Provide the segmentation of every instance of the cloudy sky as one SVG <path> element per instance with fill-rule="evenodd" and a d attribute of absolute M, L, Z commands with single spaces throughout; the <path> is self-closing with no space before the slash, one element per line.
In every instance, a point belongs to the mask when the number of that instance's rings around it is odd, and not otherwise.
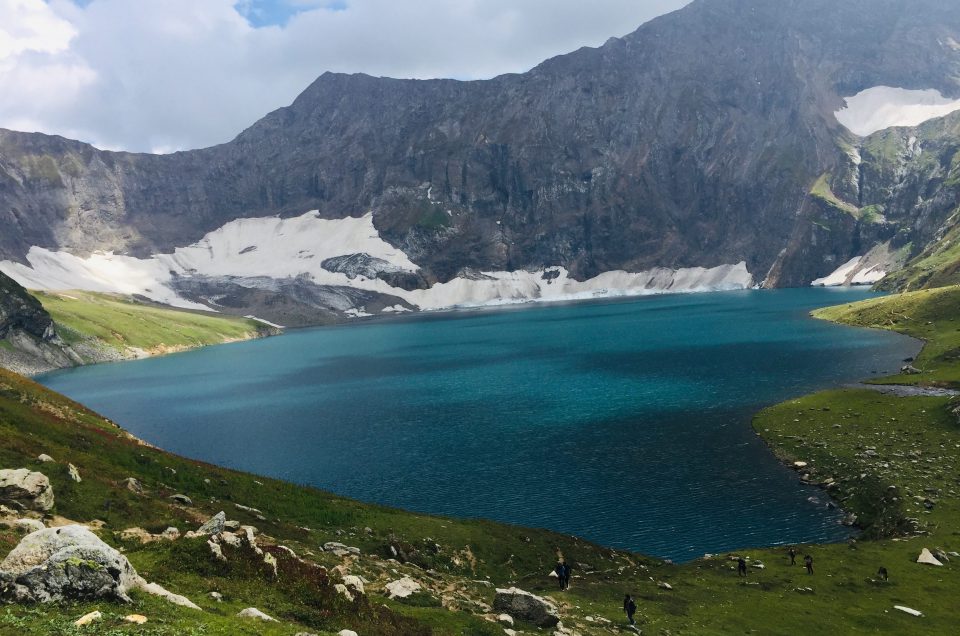
<path fill-rule="evenodd" d="M 164 152 L 226 142 L 267 112 L 287 104 L 323 71 L 358 72 L 397 77 L 473 79 L 526 70 L 549 57 L 629 33 L 652 17 L 683 6 L 686 0 L 339 0 L 0 0 L 0 127 L 65 135 L 109 149 Z"/>

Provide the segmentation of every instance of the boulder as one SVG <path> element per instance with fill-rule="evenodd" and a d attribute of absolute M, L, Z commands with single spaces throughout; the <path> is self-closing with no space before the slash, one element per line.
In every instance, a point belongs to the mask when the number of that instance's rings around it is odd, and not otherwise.
<path fill-rule="evenodd" d="M 44 474 L 37 472 L 32 472 L 25 468 L 12 470 L 8 469 L 0 470 L 0 502 L 22 510 L 26 509 L 47 512 L 54 506 L 54 494 L 48 478 Z"/>
<path fill-rule="evenodd" d="M 259 620 L 267 622 L 276 622 L 275 619 L 255 608 L 251 607 L 240 611 L 236 616 L 243 618 L 247 618 Z"/>
<path fill-rule="evenodd" d="M 908 375 L 915 375 L 923 373 L 911 364 L 907 364 L 901 368 L 900 373 Z"/>
<path fill-rule="evenodd" d="M 27 518 L 17 519 L 14 526 L 16 530 L 24 534 L 28 534 L 34 532 L 45 529 L 45 525 L 39 520 Z"/>
<path fill-rule="evenodd" d="M 942 566 L 943 564 L 937 559 L 934 556 L 928 548 L 923 548 L 916 562 L 922 564 L 926 564 L 936 566 Z"/>
<path fill-rule="evenodd" d="M 357 632 L 351 630 L 343 629 L 338 632 L 337 636 L 358 636 Z"/>
<path fill-rule="evenodd" d="M 359 556 L 360 552 L 359 548 L 346 546 L 345 544 L 337 542 L 328 542 L 323 545 L 323 550 L 331 553 L 339 557 L 351 555 Z"/>
<path fill-rule="evenodd" d="M 124 617 L 123 619 L 125 622 L 133 624 L 142 625 L 148 622 L 147 617 L 139 614 L 132 614 Z"/>
<path fill-rule="evenodd" d="M 225 512 L 221 511 L 211 518 L 196 531 L 196 535 L 200 536 L 215 535 L 222 533 L 225 529 L 226 517 Z"/>
<path fill-rule="evenodd" d="M 412 578 L 406 576 L 400 579 L 390 582 L 386 586 L 389 598 L 394 599 L 401 598 L 407 598 L 422 589 L 420 584 Z"/>
<path fill-rule="evenodd" d="M 193 505 L 192 499 L 187 496 L 182 494 L 175 494 L 170 496 L 170 499 L 179 504 L 189 506 Z"/>
<path fill-rule="evenodd" d="M 497 618 L 497 622 L 504 626 L 511 627 L 514 625 L 514 619 L 508 614 L 500 614 Z"/>
<path fill-rule="evenodd" d="M 51 602 L 69 600 L 94 600 L 101 599 L 128 602 L 130 589 L 140 589 L 150 594 L 159 596 L 174 604 L 195 609 L 200 609 L 186 598 L 169 592 L 157 584 L 147 582 L 138 575 L 126 557 L 102 541 L 87 526 L 69 525 L 57 528 L 47 528 L 32 533 L 23 539 L 0 564 L 0 598 L 17 602 Z"/>
<path fill-rule="evenodd" d="M 20 602 L 41 602 L 104 599 L 129 602 L 128 590 L 138 586 L 140 580 L 131 564 L 123 555 L 103 542 L 85 526 L 74 525 L 36 531 L 25 537 L 0 564 L 0 596 Z"/>
<path fill-rule="evenodd" d="M 41 454 L 37 457 L 37 461 L 41 463 L 50 463 L 55 461 L 52 457 L 46 454 Z"/>
<path fill-rule="evenodd" d="M 141 482 L 135 478 L 129 477 L 119 483 L 128 490 L 136 494 L 144 494 L 144 489 Z"/>
<path fill-rule="evenodd" d="M 361 594 L 365 594 L 364 582 L 360 577 L 353 575 L 344 575 L 343 578 L 343 583 L 349 588 L 353 588 L 357 592 Z"/>
<path fill-rule="evenodd" d="M 540 627 L 554 627 L 560 622 L 556 606 L 543 598 L 515 587 L 507 589 L 497 589 L 493 607 L 495 611 L 508 614 L 517 619 L 532 623 Z"/>

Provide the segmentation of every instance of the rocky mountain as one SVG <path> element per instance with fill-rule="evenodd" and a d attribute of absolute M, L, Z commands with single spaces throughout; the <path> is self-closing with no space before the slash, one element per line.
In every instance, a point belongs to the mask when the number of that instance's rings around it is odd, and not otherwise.
<path fill-rule="evenodd" d="M 25 373 L 33 373 L 43 370 L 73 366 L 76 362 L 75 354 L 59 338 L 52 318 L 39 301 L 14 281 L 0 271 L 0 367 L 6 368 Z"/>
<path fill-rule="evenodd" d="M 939 90 L 944 96 L 960 97 L 960 11 L 952 0 L 697 0 L 684 9 L 649 22 L 630 35 L 546 61 L 527 73 L 474 82 L 401 80 L 325 73 L 289 106 L 271 113 L 224 146 L 160 156 L 101 151 L 79 142 L 37 134 L 0 131 L 0 258 L 19 281 L 40 286 L 72 285 L 112 291 L 93 253 L 114 252 L 111 263 L 149 273 L 153 282 L 131 291 L 169 302 L 173 298 L 216 307 L 219 289 L 241 287 L 263 307 L 290 297 L 280 288 L 297 279 L 300 297 L 326 298 L 344 286 L 366 290 L 355 312 L 401 310 L 479 302 L 656 290 L 806 285 L 897 236 L 892 247 L 910 238 L 925 214 L 880 151 L 839 124 L 835 116 L 845 97 L 878 85 Z M 274 217 L 301 221 L 324 250 L 268 251 L 238 220 Z M 369 220 L 381 250 L 360 251 L 349 243 L 372 236 L 367 228 L 343 238 L 343 247 L 328 245 L 338 219 Z M 873 256 L 891 269 L 896 258 Z M 179 250 L 203 251 L 184 260 Z M 263 285 L 263 277 L 288 282 Z M 62 270 L 85 275 L 64 278 Z"/>

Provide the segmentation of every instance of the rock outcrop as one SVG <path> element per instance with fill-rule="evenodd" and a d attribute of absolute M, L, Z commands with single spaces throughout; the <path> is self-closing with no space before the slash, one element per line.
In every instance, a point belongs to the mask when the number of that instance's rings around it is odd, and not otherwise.
<path fill-rule="evenodd" d="M 129 602 L 128 592 L 139 585 L 141 581 L 133 567 L 123 555 L 103 542 L 86 527 L 78 525 L 44 529 L 26 536 L 0 564 L 0 576 L 3 597 L 20 602 L 57 602 L 67 600 L 85 600 L 102 599 Z"/>
<path fill-rule="evenodd" d="M 0 470 L 0 503 L 23 510 L 32 510 L 47 512 L 55 505 L 54 493 L 48 478 L 44 474 L 23 468 L 12 470 L 8 469 Z"/>
<path fill-rule="evenodd" d="M 42 529 L 25 536 L 0 564 L 0 599 L 23 603 L 39 603 L 99 599 L 122 602 L 130 602 L 129 591 L 139 589 L 178 605 L 199 610 L 200 608 L 186 598 L 168 591 L 158 584 L 145 581 L 122 554 L 105 543 L 86 526 L 69 525 L 64 527 Z"/>
<path fill-rule="evenodd" d="M 27 375 L 73 366 L 79 362 L 79 358 L 58 336 L 52 319 L 40 302 L 12 279 L 0 272 L 0 341 L 7 346 L 0 346 L 0 366 Z M 7 231 L 0 228 L 0 233 Z"/>
<path fill-rule="evenodd" d="M 529 622 L 539 627 L 555 627 L 559 622 L 557 606 L 543 598 L 517 588 L 508 589 L 497 589 L 493 607 L 494 611 L 508 614 L 514 618 Z"/>

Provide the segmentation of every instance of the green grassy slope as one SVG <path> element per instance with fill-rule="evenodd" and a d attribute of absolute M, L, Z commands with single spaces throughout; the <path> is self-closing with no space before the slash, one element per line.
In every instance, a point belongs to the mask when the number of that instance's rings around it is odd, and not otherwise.
<path fill-rule="evenodd" d="M 142 303 L 120 296 L 78 291 L 64 292 L 33 292 L 56 322 L 60 336 L 70 345 L 85 344 L 98 348 L 108 348 L 126 356 L 132 348 L 153 354 L 164 353 L 203 346 L 253 338 L 265 330 L 265 326 L 253 320 L 207 313 L 186 311 Z"/>
<path fill-rule="evenodd" d="M 198 614 L 138 594 L 130 608 L 107 604 L 0 608 L 0 634 L 71 634 L 70 622 L 94 607 L 109 617 L 83 634 L 263 634 L 332 633 L 347 627 L 364 634 L 503 634 L 488 619 L 495 588 L 512 585 L 553 598 L 561 605 L 564 624 L 582 634 L 624 634 L 620 602 L 625 591 L 638 598 L 640 626 L 645 634 L 848 634 L 953 634 L 960 618 L 958 558 L 939 569 L 914 563 L 921 548 L 960 550 L 960 430 L 947 398 L 898 398 L 864 390 L 830 391 L 787 402 L 759 413 L 753 425 L 783 460 L 809 462 L 810 481 L 835 480 L 831 493 L 862 520 L 866 536 L 855 545 L 798 546 L 815 557 L 816 574 L 807 576 L 800 565 L 789 566 L 784 548 L 744 550 L 751 563 L 765 564 L 740 580 L 728 553 L 677 566 L 605 548 L 551 532 L 480 521 L 444 519 L 358 503 L 323 492 L 190 461 L 138 443 L 107 420 L 17 375 L 0 373 L 0 466 L 39 469 L 51 477 L 57 496 L 57 514 L 81 521 L 103 520 L 103 539 L 120 546 L 144 576 L 192 599 L 205 609 Z M 241 522 L 256 525 L 268 539 L 330 569 L 333 583 L 337 565 L 368 579 L 367 598 L 350 605 L 308 577 L 291 562 L 281 561 L 281 580 L 271 581 L 256 565 L 237 558 L 226 566 L 212 559 L 202 540 L 147 544 L 122 543 L 114 533 L 135 525 L 155 533 L 171 525 L 187 531 L 220 509 Z M 833 311 L 848 322 L 881 325 L 896 318 L 909 326 L 895 325 L 927 339 L 930 361 L 953 347 L 953 290 L 876 300 Z M 386 599 L 383 585 L 404 575 L 412 576 L 429 590 L 406 603 Z M 575 565 L 571 590 L 557 593 L 548 574 L 558 551 Z M 281 619 L 277 625 L 251 625 L 232 615 L 250 605 Z M 318 549 L 329 540 L 360 547 L 360 559 L 341 559 Z M 134 611 L 151 617 L 145 628 L 123 627 L 116 618 Z M 143 482 L 148 492 L 138 496 L 119 484 L 132 475 Z M 0 530 L 0 557 L 19 539 L 13 532 Z M 76 463 L 85 479 L 77 485 L 66 475 L 65 462 Z M 624 514 L 643 514 L 643 493 L 629 493 L 633 506 Z M 193 507 L 175 506 L 168 497 L 177 492 L 193 497 Z M 236 508 L 237 503 L 262 510 L 266 522 Z M 894 610 L 902 604 L 925 612 L 921 619 Z M 891 572 L 889 583 L 873 580 L 881 564 Z M 949 360 L 937 362 L 945 379 L 956 370 Z M 48 453 L 60 463 L 39 465 L 33 458 Z M 225 603 L 215 603 L 207 594 L 215 590 L 225 594 Z M 391 546 L 403 553 L 405 564 L 391 559 Z M 517 629 L 537 634 L 531 625 Z"/>

